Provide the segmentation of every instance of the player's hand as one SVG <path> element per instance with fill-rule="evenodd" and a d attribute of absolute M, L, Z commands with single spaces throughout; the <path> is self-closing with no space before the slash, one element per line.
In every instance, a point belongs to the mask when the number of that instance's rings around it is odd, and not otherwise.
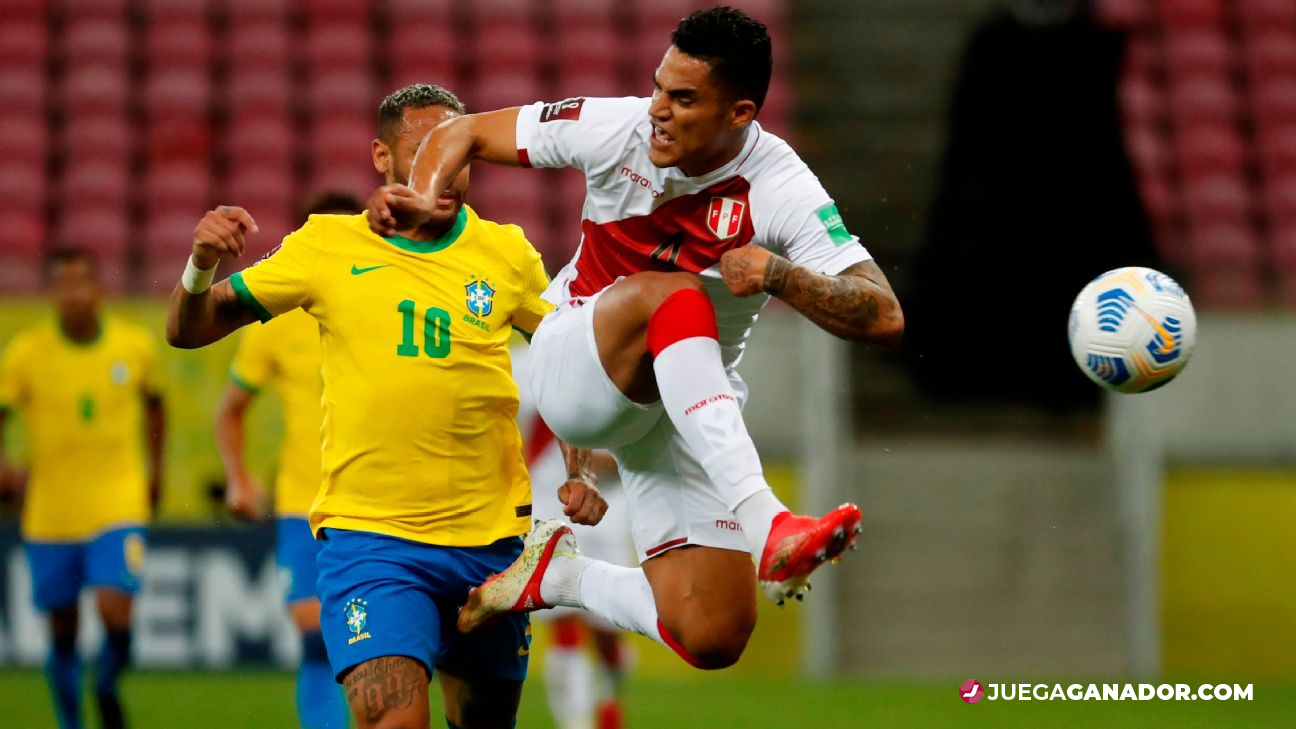
<path fill-rule="evenodd" d="M 369 198 L 367 204 L 367 215 L 371 230 L 380 236 L 389 237 L 397 235 L 399 231 L 416 228 L 426 222 L 432 215 L 433 209 L 423 197 L 407 186 L 398 184 L 391 184 L 378 188 Z"/>
<path fill-rule="evenodd" d="M 597 525 L 607 511 L 608 507 L 607 503 L 600 494 L 596 486 L 585 481 L 575 479 L 571 479 L 558 488 L 558 498 L 564 506 L 563 512 L 573 523 L 591 526 Z"/>
<path fill-rule="evenodd" d="M 256 520 L 261 518 L 263 514 L 264 491 L 256 481 L 250 478 L 244 481 L 238 482 L 231 480 L 227 486 L 226 493 L 226 505 L 230 513 L 236 518 L 248 520 Z"/>
<path fill-rule="evenodd" d="M 208 269 L 217 264 L 222 256 L 240 257 L 245 249 L 245 235 L 250 232 L 254 233 L 260 230 L 248 212 L 242 208 L 234 206 L 219 206 L 204 215 L 195 228 L 193 234 L 193 257 L 194 265 L 202 269 Z"/>
<path fill-rule="evenodd" d="M 720 268 L 723 281 L 730 292 L 735 296 L 744 297 L 755 295 L 764 291 L 764 280 L 766 267 L 774 254 L 760 246 L 748 245 L 725 252 L 720 259 Z"/>

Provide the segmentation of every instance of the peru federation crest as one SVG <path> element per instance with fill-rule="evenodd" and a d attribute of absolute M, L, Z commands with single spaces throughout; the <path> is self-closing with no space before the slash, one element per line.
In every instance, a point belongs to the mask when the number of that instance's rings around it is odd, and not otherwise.
<path fill-rule="evenodd" d="M 466 306 L 473 315 L 479 318 L 484 318 L 490 315 L 493 309 L 493 297 L 497 291 L 483 279 L 478 279 L 466 285 Z"/>
<path fill-rule="evenodd" d="M 708 208 L 707 227 L 721 240 L 726 240 L 735 236 L 740 232 L 746 206 L 745 202 L 729 197 L 713 197 Z"/>

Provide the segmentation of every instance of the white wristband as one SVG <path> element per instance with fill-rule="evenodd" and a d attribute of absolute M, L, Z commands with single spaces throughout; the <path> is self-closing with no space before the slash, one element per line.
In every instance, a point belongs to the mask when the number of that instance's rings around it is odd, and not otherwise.
<path fill-rule="evenodd" d="M 188 260 L 185 270 L 182 276 L 181 283 L 185 290 L 194 295 L 203 293 L 209 289 L 213 280 L 218 264 L 206 269 L 200 269 L 195 265 L 192 256 Z"/>

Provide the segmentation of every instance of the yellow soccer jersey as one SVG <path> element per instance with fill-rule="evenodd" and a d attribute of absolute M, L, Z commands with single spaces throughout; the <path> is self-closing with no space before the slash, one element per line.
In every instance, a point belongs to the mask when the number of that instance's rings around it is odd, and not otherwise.
<path fill-rule="evenodd" d="M 482 220 L 465 205 L 451 231 L 435 242 L 380 238 L 369 230 L 365 216 L 314 215 L 265 260 L 230 278 L 235 292 L 265 320 L 300 306 L 317 320 L 321 335 L 324 396 L 323 483 L 310 512 L 313 530 L 326 527 L 383 533 L 420 542 L 450 546 L 480 546 L 528 531 L 531 498 L 515 417 L 519 394 L 511 377 L 508 347 L 512 327 L 531 333 L 550 306 L 539 298 L 548 282 L 539 256 L 518 228 Z"/>
<path fill-rule="evenodd" d="M 321 482 L 321 365 L 319 328 L 315 320 L 303 311 L 294 310 L 263 324 L 254 325 L 244 330 L 231 369 L 231 376 L 235 384 L 255 394 L 267 386 L 276 387 L 282 406 L 286 434 L 279 449 L 274 502 L 276 515 L 306 517 Z"/>
<path fill-rule="evenodd" d="M 30 478 L 22 516 L 23 537 L 38 541 L 81 541 L 114 526 L 145 523 L 150 515 L 144 448 L 144 395 L 159 392 L 156 380 L 156 348 L 145 329 L 106 316 L 98 339 L 82 345 L 66 338 L 55 321 L 46 322 L 17 335 L 6 351 L 0 371 L 0 402 L 23 415 L 31 445 Z"/>

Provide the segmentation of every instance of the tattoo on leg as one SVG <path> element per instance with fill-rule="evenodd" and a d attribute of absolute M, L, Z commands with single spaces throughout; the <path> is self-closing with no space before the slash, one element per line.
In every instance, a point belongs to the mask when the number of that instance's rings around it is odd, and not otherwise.
<path fill-rule="evenodd" d="M 346 676 L 344 684 L 348 701 L 354 712 L 370 723 L 377 722 L 389 711 L 407 709 L 412 705 L 419 689 L 426 691 L 427 677 L 420 663 L 406 657 L 393 656 L 374 659 L 363 663 Z"/>

